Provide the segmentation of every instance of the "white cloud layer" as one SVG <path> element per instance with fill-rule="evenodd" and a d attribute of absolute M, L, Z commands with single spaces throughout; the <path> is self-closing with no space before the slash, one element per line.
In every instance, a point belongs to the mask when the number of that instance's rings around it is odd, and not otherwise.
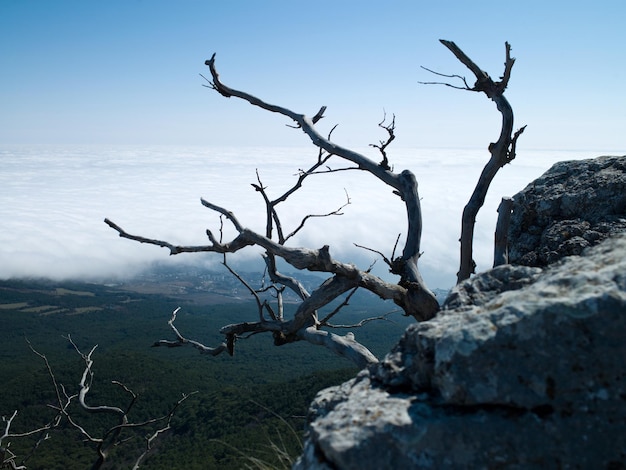
<path fill-rule="evenodd" d="M 96 279 L 131 275 L 153 261 L 220 263 L 220 256 L 213 254 L 185 254 L 169 259 L 166 250 L 121 239 L 102 221 L 106 216 L 131 233 L 181 244 L 206 244 L 205 230 L 219 231 L 219 218 L 200 204 L 200 197 L 232 210 L 243 225 L 264 232 L 264 206 L 259 194 L 249 185 L 256 182 L 255 169 L 271 197 L 276 197 L 293 184 L 298 169 L 309 167 L 317 156 L 313 148 L 75 147 L 11 147 L 0 151 L 1 170 L 0 175 L 0 278 L 39 276 L 58 278 Z M 404 207 L 390 189 L 364 172 L 350 171 L 311 177 L 293 198 L 279 207 L 285 230 L 292 230 L 305 214 L 331 212 L 345 202 L 347 193 L 352 201 L 342 216 L 312 220 L 293 243 L 317 248 L 328 243 L 334 255 L 343 261 L 354 262 L 366 267 L 376 258 L 376 254 L 354 247 L 354 242 L 382 252 L 389 257 L 397 235 L 406 233 Z M 489 155 L 486 151 L 450 149 L 389 150 L 390 161 L 396 170 L 411 169 L 418 178 L 424 220 L 421 268 L 427 283 L 433 287 L 447 287 L 454 283 L 457 269 L 461 212 Z M 519 150 L 517 159 L 497 175 L 477 222 L 475 241 L 475 257 L 480 271 L 490 267 L 497 206 L 502 196 L 512 196 L 557 161 L 594 157 L 602 155 L 571 152 Z M 378 274 L 385 274 L 384 264 L 378 261 Z M 364 149 L 373 158 L 379 158 L 371 149 Z M 338 167 L 341 162 L 331 160 L 331 166 Z"/>

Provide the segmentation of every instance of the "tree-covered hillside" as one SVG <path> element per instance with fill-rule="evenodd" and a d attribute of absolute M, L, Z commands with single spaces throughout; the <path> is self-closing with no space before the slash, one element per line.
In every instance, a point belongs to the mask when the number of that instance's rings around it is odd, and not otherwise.
<path fill-rule="evenodd" d="M 166 414 L 182 395 L 194 392 L 177 410 L 172 421 L 172 429 L 159 438 L 145 461 L 145 468 L 240 468 L 247 458 L 254 457 L 277 463 L 278 452 L 270 447 L 273 443 L 296 454 L 308 404 L 318 390 L 346 379 L 356 372 L 351 363 L 321 348 L 302 343 L 275 347 L 270 339 L 262 336 L 240 339 L 235 355 L 205 356 L 190 348 L 162 348 L 150 347 L 158 339 L 174 339 L 167 323 L 175 307 L 181 307 L 176 326 L 184 333 L 208 344 L 220 342 L 219 327 L 256 310 L 248 301 L 224 296 L 219 304 L 208 302 L 206 294 L 164 288 L 173 285 L 171 279 L 162 276 L 151 280 L 153 289 L 169 295 L 138 293 L 138 283 L 112 286 L 78 283 L 56 283 L 45 281 L 0 281 L 0 379 L 4 387 L 0 399 L 0 414 L 8 418 L 17 409 L 10 432 L 18 433 L 44 425 L 54 416 L 55 390 L 44 361 L 30 349 L 29 344 L 47 358 L 57 381 L 71 394 L 76 393 L 85 363 L 67 337 L 84 353 L 98 345 L 92 356 L 94 377 L 88 396 L 89 404 L 127 407 L 130 397 L 113 380 L 120 382 L 139 396 L 128 417 L 136 422 Z M 94 445 L 86 442 L 77 431 L 66 423 L 42 442 L 26 463 L 31 469 L 88 469 L 95 459 Z M 376 354 L 383 355 L 400 336 L 408 321 L 397 312 L 389 315 L 386 320 L 374 321 L 351 331 Z M 131 439 L 116 447 L 107 460 L 111 468 L 129 468 L 144 448 L 147 429 L 122 436 Z M 392 305 L 376 302 L 374 298 L 354 296 L 342 316 L 345 323 L 365 315 L 376 316 L 395 310 Z M 113 424 L 106 416 L 87 414 L 77 406 L 70 409 L 71 416 L 92 435 L 99 436 Z M 40 435 L 11 439 L 11 450 L 20 457 L 27 456 Z"/>

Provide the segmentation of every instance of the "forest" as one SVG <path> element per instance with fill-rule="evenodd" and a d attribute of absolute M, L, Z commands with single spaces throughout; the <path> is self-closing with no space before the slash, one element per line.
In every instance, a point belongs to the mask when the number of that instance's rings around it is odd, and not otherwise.
<path fill-rule="evenodd" d="M 318 390 L 339 383 L 353 376 L 356 371 L 351 362 L 328 351 L 303 342 L 289 345 L 289 360 L 285 359 L 282 348 L 276 348 L 269 337 L 259 336 L 250 341 L 241 340 L 234 356 L 205 357 L 192 348 L 151 348 L 155 341 L 172 335 L 166 324 L 174 308 L 181 307 L 177 325 L 181 330 L 193 332 L 196 337 L 211 341 L 221 325 L 240 319 L 243 311 L 255 312 L 253 306 L 242 300 L 219 303 L 199 302 L 197 297 L 139 293 L 136 285 L 103 285 L 74 282 L 28 281 L 0 281 L 0 379 L 3 385 L 0 400 L 0 414 L 7 419 L 17 410 L 10 428 L 13 434 L 41 427 L 54 417 L 54 387 L 44 362 L 30 347 L 46 357 L 57 380 L 72 394 L 77 388 L 84 365 L 72 342 L 84 353 L 97 344 L 92 357 L 94 375 L 89 396 L 90 403 L 125 407 L 130 399 L 113 381 L 121 382 L 138 396 L 129 418 L 136 421 L 163 415 L 186 393 L 187 399 L 177 408 L 172 420 L 172 428 L 156 440 L 144 463 L 149 469 L 171 468 L 173 461 L 180 468 L 236 468 L 262 461 L 280 468 L 282 451 L 292 456 L 299 453 L 308 404 Z M 25 461 L 29 469 L 82 469 L 90 467 L 96 456 L 94 445 L 85 441 L 75 428 L 65 422 L 42 441 L 43 433 L 27 437 L 10 439 L 10 450 Z M 410 320 L 387 304 L 372 301 L 371 294 L 354 295 L 344 312 L 346 320 L 380 315 L 385 318 L 367 324 L 353 332 L 381 357 L 397 340 Z M 129 468 L 144 449 L 146 428 L 125 435 L 129 440 L 115 447 L 103 468 Z M 112 425 L 109 417 L 84 413 L 77 407 L 71 409 L 73 418 L 95 436 Z M 152 290 L 159 289 L 153 277 Z"/>

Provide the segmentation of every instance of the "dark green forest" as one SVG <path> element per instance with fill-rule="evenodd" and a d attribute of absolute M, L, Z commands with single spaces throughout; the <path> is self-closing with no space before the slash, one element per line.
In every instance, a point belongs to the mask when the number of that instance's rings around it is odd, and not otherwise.
<path fill-rule="evenodd" d="M 115 286 L 71 282 L 57 283 L 49 281 L 1 281 L 0 287 L 0 380 L 2 384 L 0 415 L 8 417 L 17 410 L 10 432 L 19 433 L 42 426 L 54 417 L 55 390 L 44 361 L 29 346 L 46 356 L 58 383 L 63 385 L 69 394 L 76 393 L 85 363 L 67 337 L 85 354 L 97 345 L 92 357 L 94 377 L 87 401 L 91 405 L 129 406 L 130 396 L 115 381 L 121 382 L 138 396 L 128 416 L 133 423 L 165 415 L 184 394 L 191 394 L 176 410 L 169 431 L 158 437 L 141 468 L 184 468 L 188 469 L 241 468 L 258 459 L 280 468 L 279 453 L 274 446 L 296 456 L 299 452 L 308 404 L 320 389 L 345 381 L 357 372 L 349 362 L 320 347 L 299 343 L 276 347 L 269 335 L 257 335 L 237 342 L 234 356 L 207 356 L 190 347 L 172 348 L 150 347 L 158 339 L 175 339 L 167 324 L 173 310 L 182 307 L 175 324 L 183 334 L 211 346 L 220 343 L 219 327 L 236 321 L 255 320 L 256 309 L 252 303 L 240 300 L 218 303 L 199 302 L 193 297 L 150 294 Z M 63 424 L 32 450 L 42 435 L 10 439 L 12 452 L 21 457 L 29 456 L 26 463 L 29 469 L 89 469 L 96 457 L 94 444 L 85 441 L 78 431 L 67 423 Z M 358 339 L 381 358 L 397 340 L 410 320 L 395 311 L 384 320 L 375 321 L 353 331 Z M 127 439 L 113 450 L 104 468 L 129 468 L 145 448 L 145 437 L 159 427 L 153 426 L 122 434 L 119 439 Z M 356 322 L 366 316 L 380 315 L 394 310 L 392 304 L 379 302 L 369 294 L 353 297 L 338 319 L 342 323 Z M 86 413 L 77 406 L 70 408 L 71 416 L 93 436 L 100 436 L 116 422 L 110 416 Z"/>

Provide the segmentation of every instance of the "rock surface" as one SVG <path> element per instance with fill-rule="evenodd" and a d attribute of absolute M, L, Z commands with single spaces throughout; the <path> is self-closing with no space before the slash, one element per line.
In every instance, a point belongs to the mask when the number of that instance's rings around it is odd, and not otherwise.
<path fill-rule="evenodd" d="M 382 361 L 346 383 L 320 392 L 311 405 L 307 438 L 303 454 L 294 469 L 478 468 L 549 469 L 626 469 L 626 234 L 616 234 L 575 256 L 562 257 L 557 247 L 553 250 L 561 260 L 544 268 L 506 265 L 478 275 L 454 288 L 440 314 L 432 320 L 410 326 L 394 349 Z M 613 208 L 603 215 L 579 212 L 577 218 L 588 222 L 590 228 L 602 223 L 611 225 L 604 234 L 620 232 L 620 217 Z M 544 188 L 547 200 L 558 192 L 550 189 L 560 184 L 558 178 Z M 558 213 L 565 213 L 568 220 L 575 220 L 563 208 L 563 203 L 550 202 Z M 593 164 L 605 172 L 607 158 L 603 157 Z M 619 201 L 619 194 L 604 198 Z M 541 238 L 536 253 L 542 252 Z"/>
<path fill-rule="evenodd" d="M 539 178 L 530 184 L 513 198 L 513 210 L 509 234 L 509 263 L 544 267 L 565 256 L 580 254 L 584 248 L 594 245 L 612 235 L 626 230 L 626 157 L 608 156 L 594 159 L 562 162 L 557 163 Z"/>

